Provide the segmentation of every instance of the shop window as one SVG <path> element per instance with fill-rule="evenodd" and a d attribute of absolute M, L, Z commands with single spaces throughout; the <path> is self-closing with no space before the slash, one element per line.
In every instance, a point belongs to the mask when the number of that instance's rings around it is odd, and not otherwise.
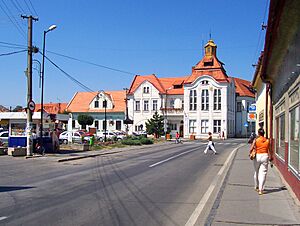
<path fill-rule="evenodd" d="M 220 133 L 221 131 L 221 120 L 214 120 L 213 123 L 213 133 Z"/>
<path fill-rule="evenodd" d="M 26 130 L 25 132 L 26 124 L 27 123 L 11 123 L 11 136 L 26 136 Z"/>
<path fill-rule="evenodd" d="M 285 116 L 284 114 L 276 118 L 276 153 L 284 159 L 285 153 Z"/>
<path fill-rule="evenodd" d="M 189 133 L 192 134 L 196 132 L 196 120 L 189 120 Z"/>
<path fill-rule="evenodd" d="M 203 134 L 207 134 L 209 132 L 208 129 L 209 128 L 208 125 L 208 120 L 201 120 L 201 133 Z"/>
<path fill-rule="evenodd" d="M 298 174 L 299 176 L 300 170 L 299 156 L 300 150 L 299 152 L 300 144 L 300 139 L 299 141 L 300 135 L 300 106 L 299 106 L 295 108 L 290 112 L 290 128 L 289 135 L 290 133 L 289 144 L 289 164 L 291 168 L 295 170 Z"/>

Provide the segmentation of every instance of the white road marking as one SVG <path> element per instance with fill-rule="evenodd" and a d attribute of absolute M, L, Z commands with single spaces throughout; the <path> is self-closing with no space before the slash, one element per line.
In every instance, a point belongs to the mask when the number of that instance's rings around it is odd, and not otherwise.
<path fill-rule="evenodd" d="M 221 168 L 211 184 L 202 198 L 198 204 L 196 208 L 185 225 L 186 226 L 194 226 L 203 209 L 212 193 L 219 179 L 219 178 L 224 171 L 233 155 L 236 151 L 241 145 L 240 145 L 232 151 L 226 160 L 222 168 Z"/>
<path fill-rule="evenodd" d="M 4 220 L 8 218 L 7 216 L 3 216 L 2 218 L 0 215 L 0 221 Z"/>
<path fill-rule="evenodd" d="M 176 158 L 180 156 L 194 151 L 199 150 L 199 148 L 195 148 L 197 149 L 193 149 L 189 151 L 183 152 L 179 154 L 166 159 L 153 164 L 149 166 L 150 168 L 166 162 Z"/>

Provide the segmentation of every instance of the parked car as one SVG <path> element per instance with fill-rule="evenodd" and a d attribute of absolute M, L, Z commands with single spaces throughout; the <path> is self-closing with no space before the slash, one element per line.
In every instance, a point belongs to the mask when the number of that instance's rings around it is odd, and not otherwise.
<path fill-rule="evenodd" d="M 97 140 L 101 142 L 103 142 L 105 139 L 105 133 L 106 135 L 106 139 L 108 139 L 112 140 L 116 137 L 118 136 L 113 132 L 104 132 L 106 133 L 102 132 L 97 132 Z"/>
<path fill-rule="evenodd" d="M 72 141 L 74 142 L 78 142 L 79 144 L 82 140 L 82 136 L 84 135 L 84 132 L 80 131 L 70 132 L 72 131 L 66 131 L 62 132 L 59 136 L 59 142 L 65 144 L 69 143 L 68 142 L 68 134 L 72 133 Z"/>
<path fill-rule="evenodd" d="M 142 136 L 147 137 L 147 132 L 145 131 L 136 131 L 131 133 L 133 134 L 131 135 L 138 136 Z"/>
<path fill-rule="evenodd" d="M 8 142 L 9 132 L 7 131 L 4 131 L 0 132 L 0 143 L 7 144 L 8 144 Z"/>

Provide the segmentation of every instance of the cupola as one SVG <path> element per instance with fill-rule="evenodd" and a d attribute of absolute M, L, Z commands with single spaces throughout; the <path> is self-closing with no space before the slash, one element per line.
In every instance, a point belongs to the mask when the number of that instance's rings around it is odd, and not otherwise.
<path fill-rule="evenodd" d="M 217 46 L 212 39 L 210 39 L 207 44 L 206 44 L 204 48 L 205 48 L 205 56 L 210 57 L 213 55 L 216 56 L 216 52 Z"/>

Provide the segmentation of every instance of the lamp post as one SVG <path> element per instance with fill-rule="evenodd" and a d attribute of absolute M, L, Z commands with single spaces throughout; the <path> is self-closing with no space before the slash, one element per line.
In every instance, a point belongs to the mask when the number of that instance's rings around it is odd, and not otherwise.
<path fill-rule="evenodd" d="M 52 25 L 47 29 L 49 30 L 44 31 L 43 42 L 43 47 L 42 62 L 42 66 L 41 83 L 41 116 L 40 133 L 40 146 L 42 149 L 43 145 L 43 109 L 44 105 L 43 107 L 44 88 L 44 72 L 45 54 L 45 48 L 46 34 L 51 31 L 55 29 L 56 29 L 57 26 L 56 25 Z"/>

